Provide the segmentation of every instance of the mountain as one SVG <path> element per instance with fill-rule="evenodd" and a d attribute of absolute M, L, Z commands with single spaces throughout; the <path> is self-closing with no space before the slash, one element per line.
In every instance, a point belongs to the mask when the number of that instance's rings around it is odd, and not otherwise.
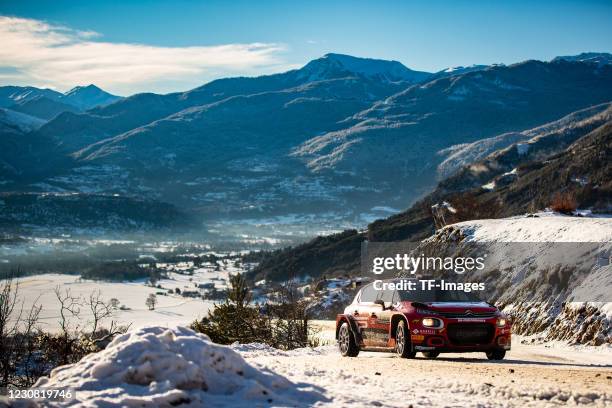
<path fill-rule="evenodd" d="M 47 232 L 51 230 L 58 232 L 78 233 L 82 235 L 94 236 L 105 233 L 114 233 L 132 231 L 179 230 L 185 226 L 189 218 L 171 205 L 156 201 L 126 197 L 89 194 L 59 194 L 47 193 L 43 194 L 10 192 L 12 193 L 0 193 L 0 229 L 4 232 L 31 233 L 39 231 Z"/>
<path fill-rule="evenodd" d="M 481 65 L 476 64 L 468 66 L 462 66 L 450 67 L 437 72 L 432 75 L 429 80 L 451 76 L 461 75 L 466 73 L 471 72 L 483 70 L 491 66 L 488 65 Z M 493 67 L 500 64 L 494 64 Z"/>
<path fill-rule="evenodd" d="M 502 133 L 530 128 L 592 105 L 607 102 L 612 98 L 612 65 L 594 68 L 591 64 L 561 61 L 550 63 L 528 61 L 508 66 L 493 66 L 483 70 L 442 78 L 411 86 L 401 92 L 374 104 L 367 109 L 348 118 L 344 129 L 313 137 L 295 148 L 291 154 L 314 173 L 321 175 L 340 172 L 354 174 L 377 183 L 388 195 L 398 197 L 386 205 L 397 206 L 415 199 L 435 185 L 437 167 L 442 159 L 436 153 L 453 145 L 472 142 Z"/>
<path fill-rule="evenodd" d="M 404 208 L 430 191 L 438 182 L 441 165 L 462 146 L 497 136 L 499 141 L 464 150 L 463 160 L 471 160 L 469 151 L 482 153 L 518 140 L 498 135 L 524 131 L 580 110 L 612 100 L 612 66 L 561 60 L 553 62 L 528 61 L 507 66 L 493 66 L 438 78 L 409 70 L 397 62 L 365 59 L 331 53 L 290 72 L 251 78 L 238 77 L 216 80 L 187 92 L 163 95 L 139 94 L 79 113 L 63 112 L 37 130 L 29 133 L 19 145 L 19 154 L 0 158 L 14 167 L 25 181 L 16 181 L 24 189 L 134 196 L 167 201 L 208 221 L 262 220 L 272 218 L 321 220 L 327 230 L 361 225 L 376 214 L 375 208 Z"/>
<path fill-rule="evenodd" d="M 314 81 L 322 79 L 356 75 L 382 82 L 396 82 L 417 83 L 428 79 L 432 74 L 427 72 L 415 71 L 409 69 L 399 62 L 367 58 L 360 58 L 342 54 L 329 53 L 318 59 L 312 61 L 301 69 L 301 74 L 307 76 L 309 80 Z"/>
<path fill-rule="evenodd" d="M 64 112 L 78 112 L 77 108 L 71 105 L 56 100 L 43 96 L 37 96 L 37 97 L 20 100 L 15 104 L 9 107 L 11 110 L 19 112 L 45 120 L 50 120 Z"/>
<path fill-rule="evenodd" d="M 550 134 L 557 134 L 561 129 L 569 134 L 572 127 L 581 127 L 587 123 L 593 123 L 600 124 L 604 121 L 609 120 L 611 103 L 605 103 L 574 112 L 560 119 L 535 128 L 517 132 L 509 132 L 493 137 L 483 139 L 470 143 L 455 145 L 438 152 L 438 156 L 445 158 L 437 167 L 438 178 L 442 180 L 453 175 L 463 167 L 486 158 L 489 154 L 521 141 L 526 141 L 537 136 L 542 136 Z"/>
<path fill-rule="evenodd" d="M 20 174 L 20 167 L 27 167 L 15 161 L 15 156 L 20 146 L 23 146 L 23 141 L 27 138 L 26 134 L 39 127 L 45 122 L 43 120 L 18 112 L 13 111 L 9 109 L 0 108 L 0 153 L 0 186 L 7 184 Z"/>
<path fill-rule="evenodd" d="M 549 206 L 556 193 L 571 191 L 581 208 L 608 211 L 612 206 L 611 164 L 609 159 L 612 155 L 612 107 L 583 119 L 580 114 L 573 116 L 579 119 L 549 132 L 550 127 L 542 127 L 543 131 L 524 144 L 513 144 L 463 168 L 452 177 L 442 181 L 435 190 L 403 212 L 370 224 L 365 231 L 349 230 L 342 233 L 319 237 L 298 246 L 277 251 L 262 257 L 258 266 L 250 273 L 251 279 L 286 280 L 288 270 L 295 277 L 352 274 L 359 272 L 361 244 L 365 239 L 373 242 L 420 241 L 434 233 L 436 221 L 434 214 L 444 218 L 447 224 L 469 220 L 515 216 Z M 453 211 L 444 210 L 451 207 Z"/>
<path fill-rule="evenodd" d="M 585 62 L 592 63 L 596 64 L 600 66 L 612 64 L 612 54 L 606 53 L 587 52 L 572 56 L 561 56 L 557 57 L 552 60 L 554 62 L 564 60 L 562 61 L 581 62 Z"/>
<path fill-rule="evenodd" d="M 186 92 L 161 95 L 150 93 L 143 93 L 124 98 L 110 105 L 95 107 L 85 114 L 63 115 L 41 130 L 41 134 L 51 137 L 61 135 L 74 141 L 83 139 L 90 143 L 112 137 L 165 118 L 188 108 L 210 104 L 235 96 L 244 96 L 295 88 L 319 80 L 330 80 L 350 77 L 367 83 L 372 94 L 368 96 L 368 100 L 386 97 L 404 88 L 415 80 L 425 78 L 427 74 L 410 70 L 397 62 L 365 59 L 334 54 L 312 61 L 302 68 L 283 73 L 256 77 L 238 77 L 215 80 L 202 86 Z M 87 146 L 81 142 L 81 147 Z M 73 146 L 78 143 L 70 142 Z"/>
<path fill-rule="evenodd" d="M 0 107 L 8 107 L 15 104 L 40 97 L 44 97 L 53 100 L 61 100 L 62 94 L 56 91 L 49 89 L 44 89 L 28 86 L 24 87 L 16 86 L 0 86 Z"/>
<path fill-rule="evenodd" d="M 262 206 L 270 206 L 269 197 L 274 197 L 274 205 L 290 207 L 295 203 L 283 199 L 288 196 L 313 197 L 313 188 L 318 189 L 317 180 L 305 180 L 306 186 L 293 186 L 287 181 L 304 176 L 303 165 L 287 156 L 291 149 L 311 136 L 341 128 L 344 119 L 366 108 L 376 101 L 405 89 L 418 74 L 396 63 L 343 56 L 327 56 L 311 62 L 301 69 L 255 78 L 232 78 L 217 80 L 188 92 L 164 95 L 140 94 L 82 113 L 63 113 L 39 129 L 35 136 L 53 141 L 66 154 L 72 154 L 83 167 L 100 173 L 100 169 L 112 169 L 113 174 L 106 177 L 110 184 L 100 184 L 99 191 L 109 193 L 134 191 L 131 186 L 118 192 L 117 179 L 128 180 L 134 186 L 144 186 L 147 191 L 165 195 L 172 189 L 172 196 L 179 204 L 194 207 L 211 214 L 226 213 L 249 208 L 261 211 Z M 220 202 L 207 198 L 217 193 L 237 199 L 219 208 Z M 328 209 L 333 203 L 326 192 L 323 197 L 313 198 Z M 82 180 L 82 173 L 70 178 Z M 69 188 L 63 178 L 61 188 Z M 262 191 L 261 183 L 267 186 L 268 191 Z"/>
<path fill-rule="evenodd" d="M 0 108 L 0 134 L 15 133 L 15 132 L 22 133 L 27 133 L 40 127 L 44 122 L 44 120 L 25 114 L 8 109 Z"/>
<path fill-rule="evenodd" d="M 47 120 L 51 119 L 63 112 L 78 112 L 87 110 L 102 105 L 107 105 L 122 98 L 108 93 L 93 85 L 86 86 L 78 86 L 63 94 L 59 92 L 49 89 L 42 89 L 34 87 L 4 86 L 0 88 L 0 107 L 8 107 L 13 110 L 18 111 Z"/>
<path fill-rule="evenodd" d="M 86 86 L 78 86 L 65 93 L 61 98 L 62 102 L 72 105 L 83 111 L 99 106 L 105 106 L 122 98 L 104 91 L 98 87 L 92 84 Z"/>

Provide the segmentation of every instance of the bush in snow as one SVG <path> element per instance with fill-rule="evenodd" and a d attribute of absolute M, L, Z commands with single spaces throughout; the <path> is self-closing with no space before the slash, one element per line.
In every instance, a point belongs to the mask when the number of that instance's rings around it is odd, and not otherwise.
<path fill-rule="evenodd" d="M 550 207 L 553 211 L 565 214 L 571 215 L 577 208 L 577 204 L 575 196 L 570 192 L 559 192 L 554 195 L 550 205 Z"/>
<path fill-rule="evenodd" d="M 234 275 L 229 278 L 229 287 L 225 301 L 215 306 L 208 316 L 192 323 L 191 328 L 207 335 L 215 342 L 223 344 L 260 342 L 280 349 L 291 349 L 309 346 L 309 335 L 312 330 L 309 325 L 310 318 L 307 309 L 307 303 L 297 291 L 296 286 L 289 282 L 283 285 L 275 292 L 273 301 L 265 305 L 251 304 L 251 292 L 243 275 Z"/>
<path fill-rule="evenodd" d="M 208 336 L 215 342 L 221 344 L 261 342 L 269 342 L 272 337 L 271 320 L 264 315 L 264 310 L 257 305 L 250 305 L 251 299 L 250 291 L 243 276 L 238 274 L 229 277 L 229 287 L 225 301 L 214 306 L 213 310 L 209 312 L 208 316 L 192 323 L 191 328 Z"/>

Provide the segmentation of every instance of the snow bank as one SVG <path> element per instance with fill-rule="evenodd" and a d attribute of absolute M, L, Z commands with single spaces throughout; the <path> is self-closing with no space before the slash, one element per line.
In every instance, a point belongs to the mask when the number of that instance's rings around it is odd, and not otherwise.
<path fill-rule="evenodd" d="M 290 406 L 312 405 L 316 401 L 324 399 L 321 394 L 302 384 L 297 385 L 266 368 L 255 368 L 247 363 L 239 354 L 230 348 L 212 343 L 208 337 L 183 327 L 169 329 L 158 327 L 145 327 L 117 337 L 105 350 L 85 357 L 77 363 L 54 369 L 49 377 L 41 378 L 34 387 L 69 388 L 76 390 L 76 400 L 57 402 L 53 406 L 107 406 L 140 407 L 146 406 L 167 407 L 178 405 L 216 407 L 249 407 L 261 405 Z"/>
<path fill-rule="evenodd" d="M 446 228 L 456 228 L 462 230 L 470 241 L 481 242 L 612 242 L 612 218 L 601 217 L 595 218 L 565 216 L 548 212 L 541 212 L 528 217 L 524 216 L 511 217 L 502 219 L 490 219 L 467 221 L 451 225 Z"/>

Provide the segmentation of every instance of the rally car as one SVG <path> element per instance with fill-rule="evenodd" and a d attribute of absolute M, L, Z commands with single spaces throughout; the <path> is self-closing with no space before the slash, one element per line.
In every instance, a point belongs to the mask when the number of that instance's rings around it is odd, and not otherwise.
<path fill-rule="evenodd" d="M 427 358 L 436 358 L 440 353 L 453 352 L 485 352 L 489 360 L 502 360 L 511 346 L 511 321 L 491 304 L 478 300 L 473 294 L 461 291 L 423 290 L 380 290 L 380 280 L 364 287 L 358 292 L 353 301 L 336 319 L 336 337 L 340 351 L 343 356 L 356 357 L 361 350 L 372 351 L 394 351 L 402 358 L 414 358 L 419 351 Z"/>

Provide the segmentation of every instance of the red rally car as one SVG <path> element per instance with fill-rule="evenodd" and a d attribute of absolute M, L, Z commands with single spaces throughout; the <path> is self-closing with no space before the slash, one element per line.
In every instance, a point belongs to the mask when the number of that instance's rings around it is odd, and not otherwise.
<path fill-rule="evenodd" d="M 434 290 L 380 290 L 381 280 L 363 287 L 358 293 L 353 301 L 336 319 L 336 337 L 342 356 L 356 357 L 361 350 L 372 351 L 394 351 L 403 358 L 414 358 L 417 352 L 422 352 L 425 357 L 434 358 L 445 352 L 485 352 L 489 360 L 502 360 L 511 346 L 511 322 L 495 306 L 478 300 L 473 294 L 462 291 Z"/>

